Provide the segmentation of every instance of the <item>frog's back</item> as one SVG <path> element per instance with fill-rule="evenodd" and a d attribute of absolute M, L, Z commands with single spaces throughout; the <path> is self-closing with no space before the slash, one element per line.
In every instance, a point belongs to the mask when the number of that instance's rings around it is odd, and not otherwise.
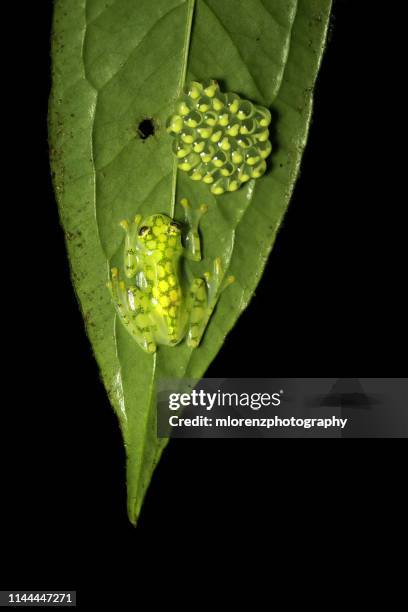
<path fill-rule="evenodd" d="M 157 343 L 174 345 L 182 339 L 186 324 L 184 313 L 185 309 L 182 307 L 183 297 L 180 282 L 180 259 L 182 251 L 180 239 L 176 232 L 169 232 L 167 224 L 163 222 L 163 216 L 158 216 L 153 219 L 151 239 L 146 242 L 144 273 L 145 277 L 145 290 L 150 294 L 151 314 L 155 328 L 154 333 Z"/>

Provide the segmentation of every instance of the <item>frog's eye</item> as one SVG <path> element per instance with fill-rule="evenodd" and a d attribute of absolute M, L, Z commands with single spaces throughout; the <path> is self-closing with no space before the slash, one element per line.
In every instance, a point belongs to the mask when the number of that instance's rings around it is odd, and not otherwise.
<path fill-rule="evenodd" d="M 139 229 L 138 234 L 141 237 L 147 236 L 146 235 L 149 233 L 150 229 L 148 226 L 143 226 Z"/>
<path fill-rule="evenodd" d="M 181 229 L 181 227 L 179 223 L 172 221 L 169 225 L 169 233 L 174 234 L 179 233 Z"/>

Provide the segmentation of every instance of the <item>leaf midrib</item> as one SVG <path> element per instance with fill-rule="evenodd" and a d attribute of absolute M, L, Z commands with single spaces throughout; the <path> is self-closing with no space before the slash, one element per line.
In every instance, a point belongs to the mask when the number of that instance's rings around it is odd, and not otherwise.
<path fill-rule="evenodd" d="M 195 0 L 187 0 L 187 9 L 186 26 L 182 57 L 182 67 L 177 92 L 177 98 L 181 95 L 185 80 L 187 68 L 192 27 L 195 5 Z M 152 408 L 154 404 L 154 387 L 157 359 L 157 352 L 152 356 L 151 365 L 151 374 L 149 387 L 148 404 L 149 407 L 145 414 L 143 429 L 142 443 L 140 451 L 141 460 L 139 464 L 139 476 L 141 473 L 146 444 L 148 424 L 150 420 Z M 171 199 L 170 206 L 170 217 L 174 218 L 177 183 L 178 167 L 176 158 L 173 162 Z M 137 492 L 139 493 L 140 489 L 143 485 L 142 479 L 139 477 Z M 118 350 L 117 343 L 117 337 L 115 333 L 116 350 Z M 115 327 L 117 323 L 117 315 L 115 315 Z M 136 495 L 135 503 L 137 503 L 138 496 Z M 158 448 L 155 457 L 156 457 L 159 450 Z"/>
<path fill-rule="evenodd" d="M 195 7 L 195 0 L 187 0 L 188 5 L 187 10 L 186 27 L 182 58 L 182 67 L 179 84 L 177 90 L 177 98 L 181 95 L 185 80 L 188 61 L 192 27 Z M 174 218 L 177 186 L 178 164 L 177 159 L 173 159 L 173 164 L 172 187 L 171 193 L 170 210 L 170 217 Z"/>

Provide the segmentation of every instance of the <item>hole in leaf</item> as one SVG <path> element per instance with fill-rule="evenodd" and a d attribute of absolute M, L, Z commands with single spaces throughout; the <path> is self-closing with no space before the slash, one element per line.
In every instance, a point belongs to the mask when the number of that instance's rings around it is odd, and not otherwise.
<path fill-rule="evenodd" d="M 154 124 L 152 119 L 143 119 L 139 124 L 137 130 L 138 134 L 142 140 L 144 140 L 153 135 L 155 131 Z"/>

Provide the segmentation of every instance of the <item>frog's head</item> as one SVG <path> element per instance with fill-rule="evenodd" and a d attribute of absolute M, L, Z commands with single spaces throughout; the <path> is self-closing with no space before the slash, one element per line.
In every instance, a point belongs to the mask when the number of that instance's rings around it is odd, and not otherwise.
<path fill-rule="evenodd" d="M 167 215 L 161 214 L 156 214 L 145 218 L 141 223 L 138 230 L 138 246 L 147 251 L 164 250 L 171 247 L 175 252 L 182 252 L 181 231 L 181 226 Z"/>

